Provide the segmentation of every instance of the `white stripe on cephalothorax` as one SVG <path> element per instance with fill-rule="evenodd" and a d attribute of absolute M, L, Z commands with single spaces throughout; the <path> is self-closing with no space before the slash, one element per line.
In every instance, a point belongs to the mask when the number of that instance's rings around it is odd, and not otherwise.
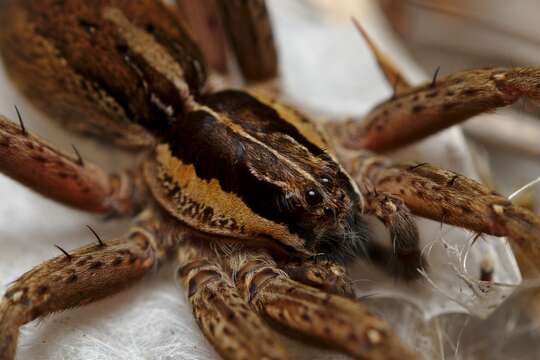
<path fill-rule="evenodd" d="M 281 161 L 282 161 L 288 165 L 303 177 L 308 179 L 314 182 L 316 182 L 315 178 L 308 172 L 306 171 L 293 161 L 258 139 L 248 133 L 239 125 L 233 122 L 229 117 L 222 113 L 221 114 L 216 112 L 212 109 L 204 105 L 196 104 L 193 109 L 195 111 L 203 111 L 208 113 L 214 117 L 218 122 L 224 125 L 238 135 L 251 141 L 261 146 Z"/>

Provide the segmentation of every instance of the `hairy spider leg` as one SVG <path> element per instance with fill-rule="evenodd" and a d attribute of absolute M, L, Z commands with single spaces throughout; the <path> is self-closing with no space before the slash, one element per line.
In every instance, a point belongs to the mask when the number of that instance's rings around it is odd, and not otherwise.
<path fill-rule="evenodd" d="M 209 249 L 207 245 L 208 240 L 199 238 L 195 235 L 180 246 L 178 252 L 178 264 L 177 279 L 187 291 L 187 297 L 193 308 L 193 314 L 201 330 L 217 351 L 226 359 L 286 359 L 287 355 L 284 348 L 269 329 L 241 297 L 230 276 L 221 267 L 217 254 Z"/>
<path fill-rule="evenodd" d="M 149 273 L 172 252 L 181 238 L 181 231 L 172 236 L 164 233 L 163 220 L 154 216 L 153 211 L 149 210 L 142 214 L 128 233 L 117 239 L 94 244 L 70 251 L 63 250 L 64 254 L 45 262 L 29 271 L 13 282 L 0 301 L 0 360 L 14 359 L 20 327 L 29 322 L 55 312 L 87 304 L 118 292 L 140 280 Z"/>
<path fill-rule="evenodd" d="M 384 191 L 400 198 L 411 210 L 413 214 L 477 232 L 497 236 L 505 236 L 509 238 L 513 249 L 521 260 L 520 265 L 523 272 L 531 276 L 540 273 L 536 259 L 540 258 L 540 249 L 538 242 L 540 231 L 540 218 L 529 210 L 512 204 L 508 199 L 476 181 L 451 171 L 442 169 L 429 164 L 394 164 L 387 158 L 364 152 L 344 166 L 357 175 L 369 179 L 378 191 Z"/>
<path fill-rule="evenodd" d="M 490 68 L 466 70 L 442 77 L 438 76 L 438 68 L 432 80 L 414 87 L 404 80 L 402 73 L 375 44 L 356 22 L 357 27 L 365 38 L 389 84 L 395 88 L 397 78 L 399 86 L 392 97 L 376 106 L 363 119 L 352 119 L 342 122 L 327 122 L 326 127 L 329 132 L 338 138 L 343 146 L 350 149 L 367 149 L 379 153 L 399 148 L 466 120 L 476 115 L 509 105 L 524 97 L 537 101 L 540 99 L 540 69 L 536 67 Z"/>
<path fill-rule="evenodd" d="M 99 214 L 125 216 L 134 215 L 140 210 L 145 194 L 144 186 L 140 177 L 136 176 L 138 171 L 128 170 L 114 174 L 108 174 L 102 169 L 88 161 L 84 161 L 78 151 L 73 154 L 68 154 L 55 148 L 43 139 L 30 133 L 5 117 L 0 116 L 0 172 L 10 177 L 46 197 L 77 209 Z"/>

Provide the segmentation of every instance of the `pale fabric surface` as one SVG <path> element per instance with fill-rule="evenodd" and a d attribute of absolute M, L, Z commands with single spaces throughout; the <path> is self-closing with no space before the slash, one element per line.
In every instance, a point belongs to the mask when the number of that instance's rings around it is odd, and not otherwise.
<path fill-rule="evenodd" d="M 101 359 L 217 359 L 216 354 L 200 333 L 193 319 L 183 291 L 173 284 L 173 267 L 165 267 L 159 273 L 127 291 L 98 303 L 55 315 L 23 327 L 18 350 L 18 359 Z M 273 0 L 271 4 L 277 30 L 286 88 L 293 99 L 310 109 L 337 117 L 362 113 L 389 94 L 389 90 L 368 51 L 349 22 L 319 18 L 295 2 L 284 0 Z M 128 221 L 106 223 L 97 218 L 74 211 L 46 200 L 0 175 L 0 290 L 24 272 L 42 261 L 59 254 L 53 245 L 58 244 L 68 250 L 95 241 L 84 225 L 92 225 L 104 238 L 119 235 L 127 228 Z M 129 163 L 128 159 L 112 149 L 103 148 L 89 141 L 64 132 L 39 114 L 15 94 L 2 73 L 0 79 L 0 112 L 14 119 L 13 103 L 20 105 L 28 129 L 41 135 L 66 151 L 70 151 L 70 144 L 76 144 L 83 157 L 110 169 Z M 402 157 L 434 162 L 469 174 L 473 172 L 460 132 L 454 129 L 398 155 Z M 341 355 L 301 345 L 285 338 L 295 359 L 340 359 Z M 422 231 L 424 243 L 446 236 L 467 240 L 465 233 L 440 228 L 423 222 Z M 408 332 L 406 316 L 391 308 L 397 315 L 394 320 L 401 323 L 400 332 L 410 340 L 417 340 Z M 519 276 L 512 267 L 511 258 L 500 246 L 498 250 L 509 264 L 508 281 L 519 281 Z M 433 297 L 430 287 L 423 283 L 415 287 L 414 291 L 429 299 Z M 413 79 L 419 80 L 424 75 L 404 59 L 404 65 Z M 366 26 L 372 26 L 377 18 L 365 16 L 371 11 L 369 7 L 360 8 L 359 17 L 367 17 Z M 359 279 L 370 279 L 366 272 L 357 273 Z M 450 310 L 458 308 L 449 302 L 445 302 Z M 432 260 L 431 267 L 436 269 L 439 264 Z"/>

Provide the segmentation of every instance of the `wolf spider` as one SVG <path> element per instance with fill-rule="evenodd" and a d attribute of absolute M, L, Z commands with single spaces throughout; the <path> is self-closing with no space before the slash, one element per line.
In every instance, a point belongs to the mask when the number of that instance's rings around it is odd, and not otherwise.
<path fill-rule="evenodd" d="M 540 69 L 533 68 L 467 70 L 417 86 L 410 86 L 386 57 L 370 42 L 378 63 L 395 90 L 393 97 L 377 106 L 361 121 L 317 123 L 276 99 L 280 93 L 267 82 L 276 76 L 276 54 L 264 1 L 240 1 L 196 2 L 182 1 L 184 14 L 196 12 L 204 19 L 219 15 L 223 22 L 211 28 L 204 22 L 187 19 L 205 47 L 202 55 L 186 31 L 177 13 L 158 1 L 8 0 L 0 7 L 0 49 L 9 74 L 22 91 L 40 108 L 69 128 L 146 153 L 143 162 L 124 172 L 109 174 L 82 158 L 61 152 L 13 121 L 0 117 L 0 171 L 30 188 L 61 203 L 93 213 L 134 219 L 129 233 L 117 239 L 98 242 L 63 254 L 38 266 L 14 281 L 0 301 L 0 360 L 14 359 L 20 326 L 45 315 L 98 300 L 136 283 L 158 265 L 174 258 L 178 265 L 176 280 L 184 286 L 201 330 L 219 353 L 226 359 L 287 359 L 286 351 L 262 319 L 364 359 L 414 359 L 417 355 L 400 341 L 386 322 L 371 313 L 355 296 L 345 268 L 354 259 L 365 258 L 403 281 L 414 280 L 423 264 L 413 214 L 483 233 L 510 238 L 515 248 L 534 259 L 540 255 L 534 241 L 540 233 L 540 219 L 472 179 L 426 164 L 395 164 L 383 156 L 373 154 L 402 146 L 480 113 L 513 103 L 522 96 L 540 98 Z M 246 81 L 253 85 L 246 90 L 209 90 L 203 56 L 215 71 L 223 68 L 221 53 L 228 40 Z M 388 229 L 389 247 L 373 240 L 372 221 L 381 221 Z"/>

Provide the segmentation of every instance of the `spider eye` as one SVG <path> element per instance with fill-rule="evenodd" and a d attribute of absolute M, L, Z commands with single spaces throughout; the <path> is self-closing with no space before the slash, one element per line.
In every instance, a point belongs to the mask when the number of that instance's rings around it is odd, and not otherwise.
<path fill-rule="evenodd" d="M 332 180 L 328 177 L 322 177 L 321 179 L 321 183 L 325 186 L 330 187 L 332 184 Z"/>
<path fill-rule="evenodd" d="M 307 189 L 305 194 L 306 196 L 306 201 L 307 201 L 309 205 L 313 206 L 318 204 L 322 202 L 322 196 L 318 190 L 312 188 L 308 188 L 310 189 Z"/>
<path fill-rule="evenodd" d="M 334 216 L 335 214 L 334 215 L 334 211 L 333 209 L 329 207 L 326 207 L 322 210 L 324 211 L 324 215 L 328 217 Z"/>

